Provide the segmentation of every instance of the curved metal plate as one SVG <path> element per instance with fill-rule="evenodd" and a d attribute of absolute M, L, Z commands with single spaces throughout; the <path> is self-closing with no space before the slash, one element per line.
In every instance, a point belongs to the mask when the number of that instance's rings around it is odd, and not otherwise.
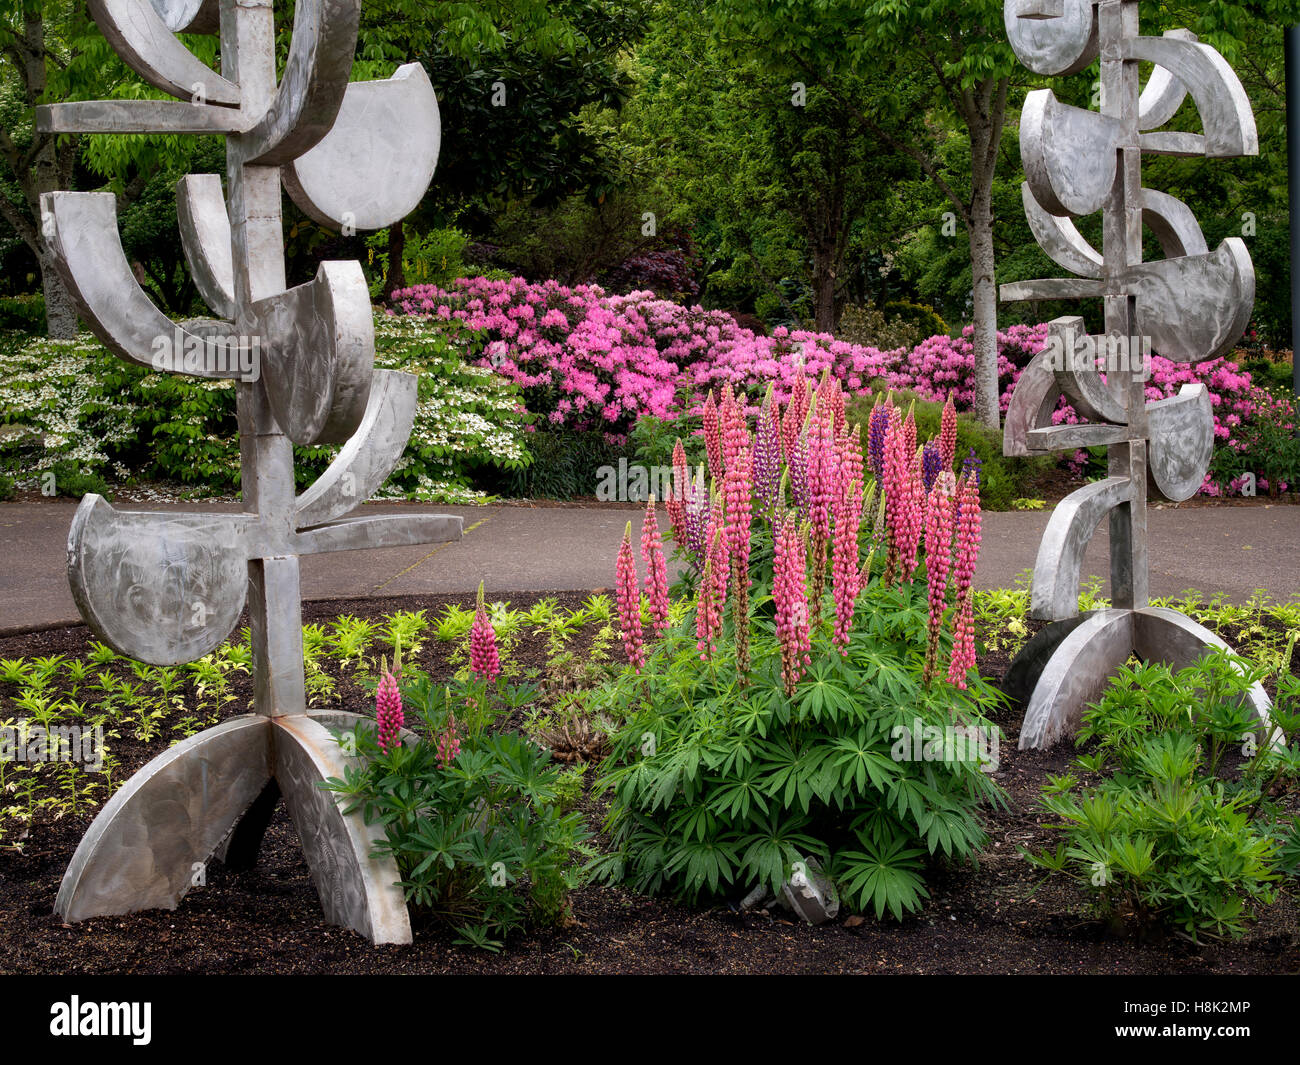
<path fill-rule="evenodd" d="M 1155 129 L 1168 123 L 1181 107 L 1187 95 L 1186 86 L 1165 67 L 1156 66 L 1140 94 L 1138 105 L 1138 130 Z M 1164 32 L 1164 37 L 1196 43 L 1196 35 L 1185 29 L 1175 29 Z"/>
<path fill-rule="evenodd" d="M 101 496 L 87 494 L 75 513 L 68 537 L 68 573 L 72 594 L 86 623 L 110 646 L 122 654 L 155 665 L 174 665 L 196 660 L 219 646 L 236 624 L 245 603 L 248 555 L 243 535 L 252 515 L 122 512 L 114 510 Z"/>
<path fill-rule="evenodd" d="M 1143 188 L 1142 193 L 1143 223 L 1156 235 L 1167 258 L 1207 254 L 1208 248 L 1202 230 L 1190 208 L 1180 200 L 1157 190 Z"/>
<path fill-rule="evenodd" d="M 1010 664 L 999 685 L 1017 707 L 1027 705 L 1046 665 L 1062 641 L 1076 628 L 1095 612 L 1089 612 L 1048 624 L 1025 643 Z"/>
<path fill-rule="evenodd" d="M 375 370 L 367 407 L 360 426 L 323 474 L 297 499 L 295 521 L 299 529 L 319 525 L 347 514 L 371 496 L 385 481 L 404 452 L 412 428 L 417 405 L 418 380 L 415 375 L 393 371 Z"/>
<path fill-rule="evenodd" d="M 271 771 L 271 732 L 268 718 L 252 715 L 233 718 L 180 742 L 148 762 L 109 799 L 82 839 L 63 878 L 54 907 L 68 924 L 97 916 L 115 915 L 155 908 L 173 910 L 192 885 L 196 866 L 207 862 L 221 842 L 269 780 Z"/>
<path fill-rule="evenodd" d="M 1257 155 L 1259 150 L 1257 130 L 1249 98 L 1237 76 L 1225 59 L 1211 46 L 1170 36 L 1158 37 L 1139 36 L 1120 41 L 1120 53 L 1124 59 L 1146 61 L 1177 73 L 1178 78 L 1190 93 L 1200 114 L 1204 133 L 1203 154 L 1208 157 L 1226 158 Z"/>
<path fill-rule="evenodd" d="M 413 939 L 396 863 L 390 858 L 371 857 L 374 842 L 382 833 L 365 825 L 360 813 L 342 815 L 333 795 L 317 786 L 324 778 L 343 777 L 348 763 L 334 737 L 323 724 L 304 715 L 274 718 L 273 738 L 276 778 L 295 824 L 327 922 L 355 930 L 377 944 L 408 944 Z"/>
<path fill-rule="evenodd" d="M 1212 632 L 1181 613 L 1167 608 L 1148 607 L 1134 611 L 1134 649 L 1142 659 L 1165 663 L 1175 670 L 1193 665 L 1211 650 L 1232 650 L 1225 642 Z M 1255 683 L 1250 690 L 1248 702 L 1260 726 L 1259 733 L 1262 742 L 1273 742 L 1276 738 L 1271 717 L 1271 701 L 1260 683 Z"/>
<path fill-rule="evenodd" d="M 284 184 L 294 202 L 318 223 L 337 229 L 348 225 L 358 230 L 378 230 L 401 220 L 418 206 L 433 176 L 439 153 L 441 127 L 436 95 L 426 72 L 418 62 L 402 66 L 387 80 L 350 83 L 331 130 L 315 147 L 292 162 L 282 173 Z"/>
<path fill-rule="evenodd" d="M 159 311 L 137 282 L 123 250 L 116 223 L 115 196 L 111 193 L 43 193 L 40 205 L 49 225 L 49 242 L 60 274 L 68 285 L 81 314 L 96 336 L 120 358 L 146 367 L 210 378 L 250 378 L 250 354 L 239 337 L 190 334 Z"/>
<path fill-rule="evenodd" d="M 1099 697 L 1109 679 L 1131 656 L 1134 640 L 1133 611 L 1121 609 L 1104 609 L 1091 614 L 1062 639 L 1043 668 L 1027 705 L 1018 745 L 1020 749 L 1037 749 L 1049 747 L 1077 730 L 1084 708 Z"/>
<path fill-rule="evenodd" d="M 1055 383 L 1082 418 L 1089 422 L 1107 422 L 1117 425 L 1127 424 L 1127 413 L 1123 402 L 1111 388 L 1117 375 L 1112 374 L 1108 382 L 1102 382 L 1101 373 L 1109 352 L 1107 338 L 1087 336 L 1083 319 L 1078 317 L 1062 317 L 1049 324 L 1048 343 L 1059 345 L 1062 358 L 1060 367 L 1054 369 Z M 1035 443 L 1031 439 L 1030 444 L 1034 450 L 1050 449 L 1054 450 L 1068 445 L 1060 444 Z M 1043 419 L 1029 431 L 1050 428 L 1050 420 Z"/>
<path fill-rule="evenodd" d="M 1057 264 L 1085 278 L 1101 278 L 1103 269 L 1102 257 L 1081 235 L 1071 219 L 1054 215 L 1042 208 L 1034 198 L 1028 182 L 1021 184 L 1024 210 L 1032 232 L 1039 245 Z"/>
<path fill-rule="evenodd" d="M 358 429 L 367 408 L 372 378 L 374 350 L 373 320 L 368 288 L 359 262 L 322 262 L 313 281 L 251 305 L 254 327 L 262 342 L 263 380 L 272 411 L 284 432 L 295 444 L 343 443 Z"/>
<path fill-rule="evenodd" d="M 1154 261 L 1133 267 L 1120 277 L 1125 290 L 1136 299 L 1138 334 L 1150 338 L 1155 351 L 1175 362 L 1198 363 L 1216 358 L 1230 351 L 1249 324 L 1255 293 L 1255 272 L 1248 252 L 1242 239 L 1230 236 L 1214 252 Z"/>
<path fill-rule="evenodd" d="M 316 146 L 330 131 L 343 100 L 354 57 L 359 22 L 360 0 L 297 0 L 289 54 L 275 96 L 264 116 L 251 129 L 229 141 L 245 162 L 267 165 L 284 165 Z"/>
<path fill-rule="evenodd" d="M 180 99 L 196 102 L 237 106 L 240 102 L 240 88 L 213 71 L 194 55 L 173 33 L 150 0 L 88 0 L 87 6 L 90 14 L 113 49 L 130 67 L 150 84 Z"/>
<path fill-rule="evenodd" d="M 1128 477 L 1109 477 L 1086 485 L 1072 493 L 1058 505 L 1050 518 L 1039 547 L 1031 589 L 1031 618 L 1058 622 L 1077 614 L 1081 569 L 1087 547 L 1100 523 L 1114 508 L 1131 500 L 1132 486 Z"/>
<path fill-rule="evenodd" d="M 1201 487 L 1212 457 L 1214 442 L 1212 404 L 1205 384 L 1183 384 L 1179 394 L 1147 405 L 1150 440 L 1148 469 L 1151 486 L 1164 498 L 1173 502 L 1180 502 L 1191 498 Z"/>
<path fill-rule="evenodd" d="M 168 28 L 173 32 L 200 33 L 211 34 L 219 32 L 220 8 L 220 0 L 151 0 L 152 5 Z"/>
<path fill-rule="evenodd" d="M 1057 405 L 1061 392 L 1055 376 L 1054 354 L 1050 341 L 1054 335 L 1064 338 L 1073 335 L 1072 330 L 1082 327 L 1082 319 L 1073 317 L 1055 319 L 1049 326 L 1049 345 L 1039 352 L 1022 371 L 1009 403 L 1004 425 L 1004 456 L 1030 456 L 1029 432 L 1051 423 L 1051 416 Z"/>
<path fill-rule="evenodd" d="M 1118 150 L 1123 134 L 1123 124 L 1110 116 L 1060 103 L 1050 89 L 1034 90 L 1027 95 L 1021 117 L 1020 142 L 1026 180 L 1036 201 L 1052 215 L 1081 217 L 1102 209 L 1114 186 L 1118 162 Z"/>
<path fill-rule="evenodd" d="M 220 177 L 215 174 L 192 174 L 181 178 L 176 188 L 179 229 L 184 253 L 195 284 L 201 296 L 217 315 L 226 319 L 236 319 L 232 254 L 231 229 Z"/>
<path fill-rule="evenodd" d="M 1085 68 L 1097 58 L 1099 52 L 1096 0 L 1006 0 L 1004 7 L 1004 27 L 1016 55 L 1025 66 L 1036 73 L 1046 75 L 1073 74 Z"/>

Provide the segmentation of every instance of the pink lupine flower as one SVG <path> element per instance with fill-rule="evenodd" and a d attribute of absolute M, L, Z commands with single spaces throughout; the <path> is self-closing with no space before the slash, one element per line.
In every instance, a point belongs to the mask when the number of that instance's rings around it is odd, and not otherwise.
<path fill-rule="evenodd" d="M 814 621 L 820 617 L 825 584 L 827 549 L 830 542 L 831 518 L 838 488 L 836 479 L 837 459 L 833 425 L 833 414 L 828 404 L 823 405 L 820 392 L 814 399 L 809 421 L 808 448 L 809 519 L 811 524 L 812 612 Z"/>
<path fill-rule="evenodd" d="M 949 477 L 939 476 L 930 492 L 927 509 L 925 543 L 929 615 L 928 638 L 923 682 L 928 686 L 936 668 L 938 645 L 946 603 L 947 584 L 952 562 L 953 510 Z"/>
<path fill-rule="evenodd" d="M 722 445 L 719 414 L 711 392 L 706 399 L 702 412 L 703 431 L 711 478 L 717 483 L 721 484 L 722 470 Z"/>
<path fill-rule="evenodd" d="M 807 381 L 802 364 L 800 366 L 788 398 L 782 429 L 782 444 L 787 463 L 792 462 L 792 457 L 800 439 L 811 400 Z"/>
<path fill-rule="evenodd" d="M 689 479 L 684 444 L 679 436 L 674 446 L 672 465 L 672 487 L 665 502 L 665 508 L 668 514 L 673 538 L 680 546 L 685 544 L 686 507 Z"/>
<path fill-rule="evenodd" d="M 805 569 L 806 547 L 797 528 L 794 512 L 787 512 L 776 534 L 773 595 L 775 606 L 777 635 L 782 649 L 782 677 L 786 695 L 793 698 L 797 686 L 811 660 L 811 634 Z"/>
<path fill-rule="evenodd" d="M 632 545 L 631 521 L 627 525 L 616 563 L 616 594 L 623 644 L 629 661 L 638 673 L 645 662 L 645 653 L 642 629 L 638 580 Z"/>
<path fill-rule="evenodd" d="M 957 440 L 957 420 L 952 390 L 950 390 L 941 414 L 941 429 L 938 443 L 942 469 L 950 471 L 954 469 Z"/>
<path fill-rule="evenodd" d="M 454 713 L 449 713 L 446 726 L 439 738 L 437 750 L 437 759 L 441 768 L 446 769 L 457 756 L 460 750 L 460 741 L 458 733 L 458 728 Z"/>
<path fill-rule="evenodd" d="M 384 668 L 376 689 L 377 742 L 382 752 L 388 753 L 390 747 L 401 747 L 400 733 L 404 725 L 404 714 L 400 690 L 393 674 Z"/>
<path fill-rule="evenodd" d="M 838 467 L 840 488 L 836 494 L 834 524 L 834 540 L 832 554 L 832 577 L 836 619 L 833 642 L 841 648 L 842 655 L 847 656 L 849 636 L 857 598 L 861 590 L 858 541 L 861 518 L 862 498 L 860 482 L 860 471 L 854 471 L 849 464 L 843 463 Z"/>
<path fill-rule="evenodd" d="M 978 476 L 971 474 L 963 478 L 958 488 L 959 510 L 957 518 L 953 580 L 956 591 L 956 606 L 953 650 L 948 673 L 948 680 L 960 688 L 966 688 L 966 674 L 976 663 L 973 618 L 973 582 L 981 541 L 981 513 Z"/>
<path fill-rule="evenodd" d="M 490 680 L 500 674 L 500 664 L 494 629 L 485 607 L 483 582 L 480 582 L 477 598 L 477 607 L 470 634 L 470 663 L 472 671 L 484 680 Z"/>
<path fill-rule="evenodd" d="M 669 591 L 666 562 L 655 507 L 655 496 L 651 494 L 648 501 L 641 535 L 640 548 L 641 557 L 646 566 L 645 589 L 650 608 L 652 623 L 656 637 L 661 636 L 668 626 L 669 606 Z"/>
<path fill-rule="evenodd" d="M 716 640 L 722 629 L 723 610 L 725 605 L 728 560 L 725 542 L 725 531 L 719 519 L 711 522 L 709 532 L 709 552 L 698 591 L 697 606 L 697 648 L 703 661 L 711 658 L 716 649 Z"/>

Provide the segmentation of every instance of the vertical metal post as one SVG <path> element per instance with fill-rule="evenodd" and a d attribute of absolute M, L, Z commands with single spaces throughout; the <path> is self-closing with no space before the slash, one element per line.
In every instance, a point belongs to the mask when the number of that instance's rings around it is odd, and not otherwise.
<path fill-rule="evenodd" d="M 1300 340 L 1300 24 L 1286 27 L 1284 36 L 1288 157 L 1292 345 L 1293 351 Z M 1293 391 L 1300 397 L 1300 359 L 1293 358 Z"/>

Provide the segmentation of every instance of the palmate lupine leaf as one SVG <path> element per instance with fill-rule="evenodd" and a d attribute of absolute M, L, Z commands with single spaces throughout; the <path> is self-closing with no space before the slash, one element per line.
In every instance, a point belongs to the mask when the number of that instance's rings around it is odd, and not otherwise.
<path fill-rule="evenodd" d="M 901 920 L 905 912 L 915 912 L 929 895 L 921 875 L 922 866 L 920 861 L 923 851 L 917 848 L 908 848 L 903 841 L 896 839 L 893 843 L 880 847 L 868 847 L 861 851 L 850 851 L 839 856 L 836 864 L 845 893 L 855 899 L 859 909 L 873 908 L 879 920 L 887 909 L 897 920 Z"/>

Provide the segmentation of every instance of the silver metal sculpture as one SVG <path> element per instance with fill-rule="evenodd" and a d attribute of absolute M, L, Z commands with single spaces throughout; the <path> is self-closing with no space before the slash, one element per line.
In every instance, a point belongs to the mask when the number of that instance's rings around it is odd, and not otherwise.
<path fill-rule="evenodd" d="M 1004 445 L 1006 455 L 1033 455 L 1088 446 L 1108 446 L 1109 476 L 1072 493 L 1053 513 L 1041 543 L 1032 583 L 1031 617 L 1052 622 L 1026 645 L 1009 670 L 1005 687 L 1027 706 L 1020 747 L 1047 747 L 1074 729 L 1085 707 L 1131 654 L 1181 667 L 1223 642 L 1179 612 L 1149 606 L 1146 520 L 1148 487 L 1166 500 L 1185 501 L 1200 488 L 1211 458 L 1214 422 L 1205 385 L 1185 385 L 1177 396 L 1150 403 L 1145 395 L 1152 350 L 1177 362 L 1200 363 L 1227 353 L 1247 326 L 1254 302 L 1254 271 L 1242 240 L 1230 237 L 1211 252 L 1190 209 L 1174 197 L 1142 187 L 1142 153 L 1219 158 L 1258 154 L 1256 129 L 1246 92 L 1224 58 L 1185 29 L 1141 37 L 1136 0 L 1005 0 L 1004 25 L 1016 54 L 1028 69 L 1045 76 L 1077 73 L 1100 57 L 1100 111 L 1062 104 L 1049 88 L 1028 93 L 1020 123 L 1024 208 L 1034 236 L 1047 255 L 1077 277 L 1004 284 L 1003 301 L 1098 298 L 1105 302 L 1105 336 L 1090 337 L 1081 318 L 1059 318 L 1050 323 L 1047 347 L 1024 369 L 1007 412 Z M 1085 549 L 1103 518 L 1109 520 L 1112 609 L 1078 614 L 1079 584 Z M 1190 96 L 1201 118 L 1203 133 L 1160 132 Z M 1102 211 L 1102 252 L 1089 245 L 1072 220 Z M 1262 732 L 1269 732 L 1269 700 L 1257 684 L 1250 698 Z M 1052 415 L 1064 394 L 1082 419 L 1080 424 L 1053 424 Z M 1159 239 L 1165 259 L 1143 262 L 1143 226 Z M 1140 83 L 1142 61 L 1155 65 L 1144 87 Z"/>
<path fill-rule="evenodd" d="M 227 190 L 216 175 L 188 175 L 176 188 L 180 231 L 194 281 L 216 317 L 176 325 L 158 311 L 136 282 L 119 242 L 112 194 L 57 192 L 41 197 L 45 233 L 82 315 L 102 341 L 121 358 L 160 370 L 236 380 L 245 512 L 230 514 L 118 512 L 94 494 L 83 499 L 69 533 L 69 581 L 84 618 L 105 642 L 126 655 L 160 666 L 196 660 L 222 644 L 247 604 L 251 620 L 255 686 L 254 711 L 192 737 L 151 761 L 111 798 L 87 832 L 66 872 L 55 906 L 66 921 L 177 904 L 214 853 L 233 864 L 251 864 L 278 795 L 285 797 L 327 917 L 380 943 L 409 943 L 411 932 L 394 862 L 371 858 L 372 834 L 358 816 L 344 816 L 319 781 L 342 773 L 347 760 L 330 730 L 356 725 L 356 716 L 308 709 L 304 686 L 299 566 L 302 554 L 450 541 L 461 536 L 461 518 L 441 515 L 345 516 L 379 487 L 400 459 L 412 427 L 417 398 L 414 376 L 374 369 L 373 319 L 367 287 L 357 262 L 324 262 L 312 282 L 286 286 L 280 185 L 313 219 L 346 231 L 381 228 L 400 220 L 421 199 L 436 165 L 440 133 L 436 96 L 421 66 L 408 64 L 387 80 L 349 84 L 361 0 L 297 0 L 289 55 L 277 83 L 272 0 L 90 0 L 90 12 L 119 55 L 145 80 L 181 101 L 89 101 L 41 107 L 36 118 L 42 130 L 93 133 L 217 133 L 227 136 Z M 344 443 L 336 459 L 311 487 L 296 497 L 292 445 Z M 222 73 L 207 69 L 174 34 L 220 33 Z"/>

